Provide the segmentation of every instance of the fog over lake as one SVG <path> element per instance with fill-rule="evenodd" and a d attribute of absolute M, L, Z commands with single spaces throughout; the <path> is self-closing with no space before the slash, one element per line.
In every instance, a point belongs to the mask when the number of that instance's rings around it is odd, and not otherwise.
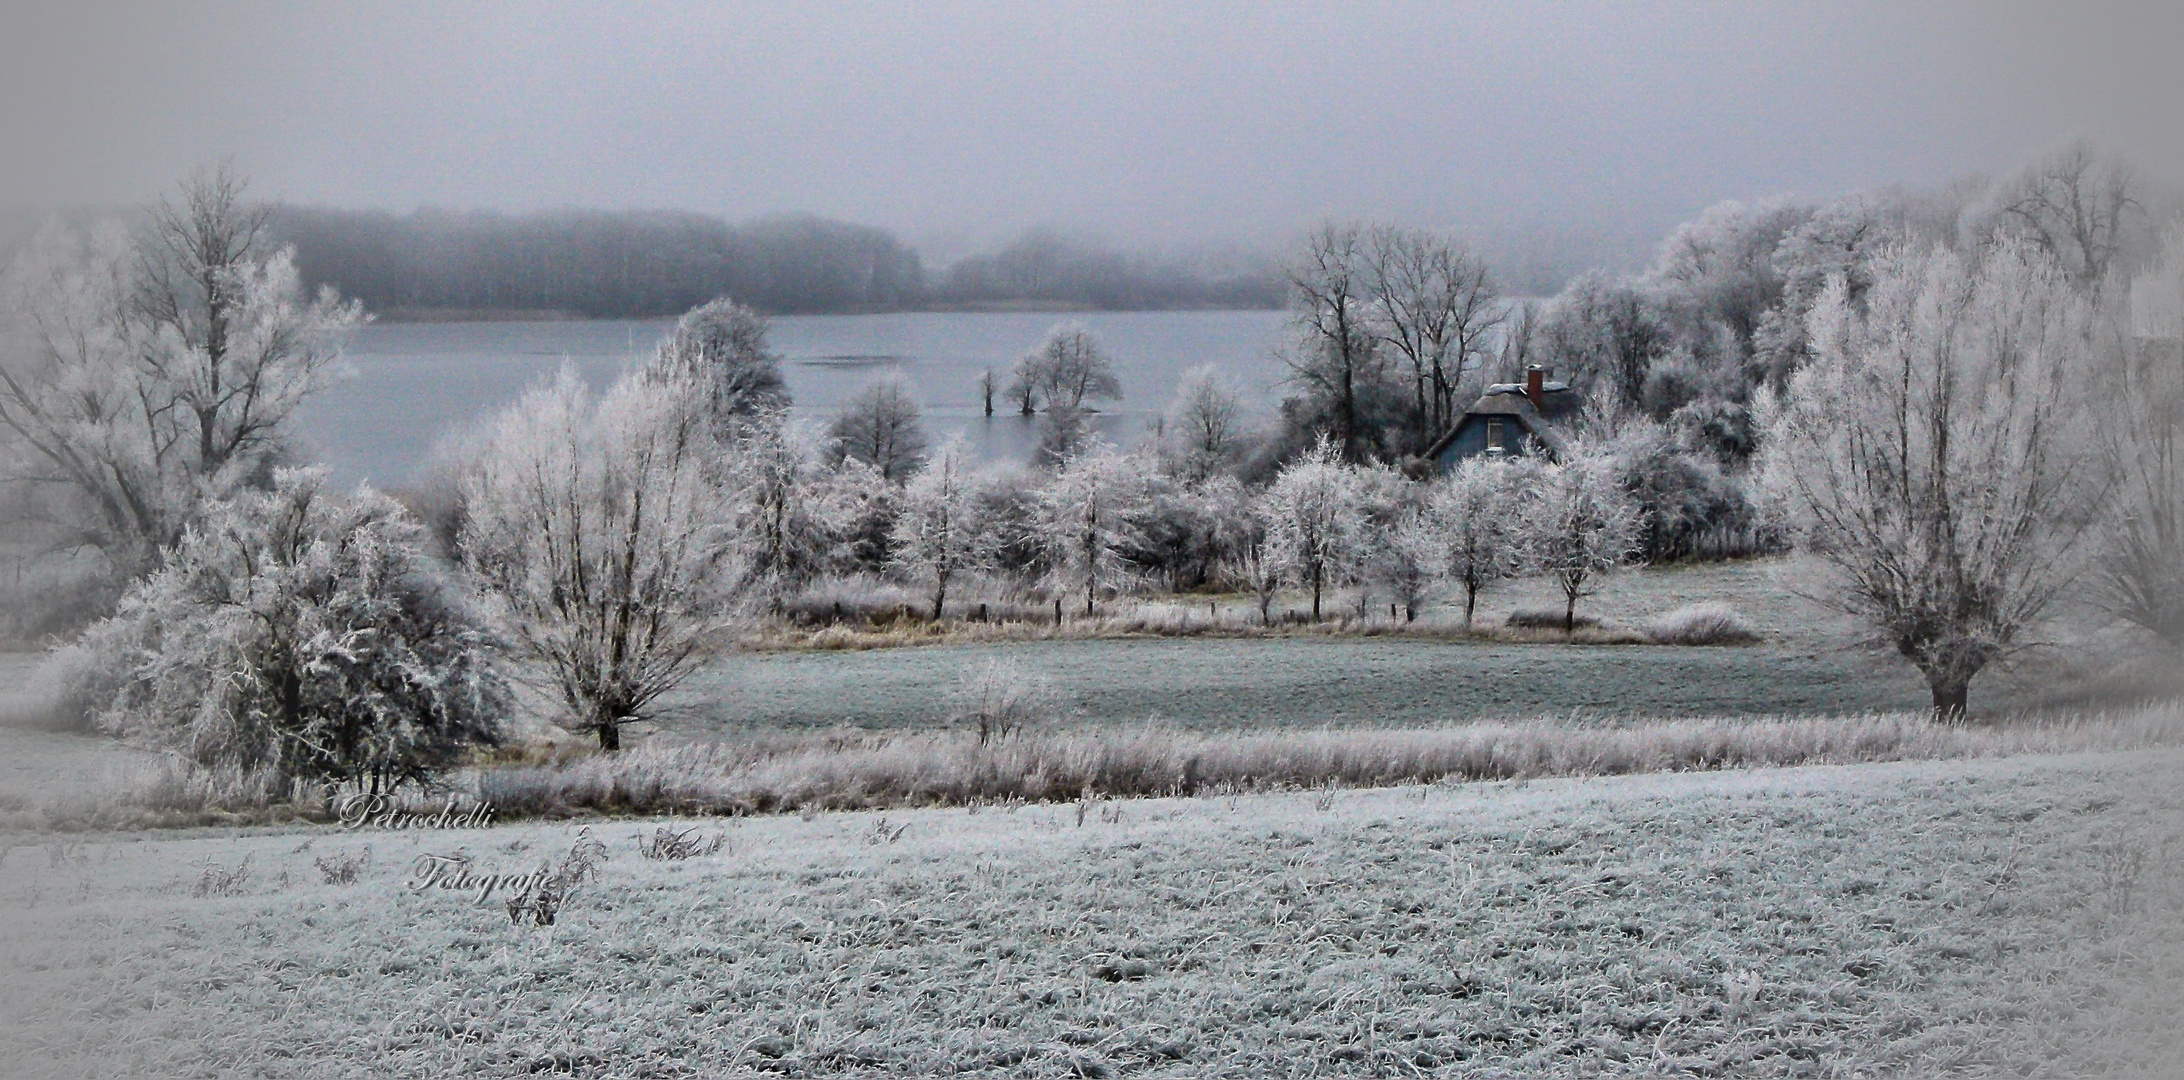
<path fill-rule="evenodd" d="M 1022 458 L 1036 442 L 1035 424 L 997 400 L 995 418 L 984 418 L 977 385 L 981 372 L 990 367 L 1005 387 L 1009 367 L 1059 322 L 1078 321 L 1089 327 L 1116 364 L 1124 396 L 1103 406 L 1098 426 L 1109 439 L 1126 446 L 1146 431 L 1167 404 L 1183 371 L 1202 364 L 1214 364 L 1251 406 L 1266 411 L 1280 398 L 1285 369 L 1273 351 L 1283 338 L 1283 313 L 1272 310 L 1109 313 L 903 313 L 845 316 L 789 316 L 772 319 L 770 339 L 800 415 L 824 422 L 863 381 L 889 371 L 901 371 L 918 393 L 932 442 L 960 430 L 983 455 Z M 297 422 L 313 457 L 330 466 L 339 482 L 399 486 L 415 478 L 437 438 L 484 423 L 537 380 L 549 378 L 568 361 L 597 389 L 648 353 L 673 322 L 662 320 L 386 324 L 364 327 L 346 352 L 354 373 L 312 402 Z"/>

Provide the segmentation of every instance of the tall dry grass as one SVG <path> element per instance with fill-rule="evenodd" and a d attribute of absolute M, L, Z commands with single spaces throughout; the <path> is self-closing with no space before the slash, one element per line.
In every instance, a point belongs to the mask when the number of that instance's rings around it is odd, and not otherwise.
<path fill-rule="evenodd" d="M 1558 612 L 1552 626 L 1502 625 L 1466 627 L 1457 619 L 1443 615 L 1408 621 L 1378 613 L 1361 618 L 1351 614 L 1333 615 L 1314 623 L 1302 612 L 1275 612 L 1270 626 L 1261 622 L 1255 610 L 1179 602 L 1137 603 L 1088 617 L 1071 611 L 1059 625 L 1049 618 L 1006 621 L 957 619 L 931 621 L 915 615 L 876 623 L 843 623 L 813 627 L 788 623 L 765 624 L 738 637 L 737 646 L 754 650 L 863 650 L 921 646 L 1131 638 L 1397 637 L 1447 641 L 1467 640 L 1502 643 L 1655 644 L 1644 634 L 1614 626 L 1581 625 L 1573 635 L 1563 633 Z"/>
<path fill-rule="evenodd" d="M 821 810 L 974 805 L 1006 802 L 1217 794 L 1339 786 L 1352 787 L 2129 750 L 2184 745 L 2184 702 L 2159 706 L 1978 725 L 1939 725 L 1922 712 L 1831 718 L 1734 718 L 1655 721 L 1613 727 L 1547 720 L 1427 728 L 1218 734 L 1160 728 L 1028 729 L 980 743 L 974 731 L 786 736 L 685 743 L 655 742 L 613 755 L 559 753 L 489 762 L 452 777 L 439 789 L 408 793 L 413 809 L 428 810 L 450 796 L 489 803 L 497 820 L 594 815 L 733 815 Z M 333 793 L 263 775 L 197 770 L 173 761 L 117 771 L 105 784 L 41 804 L 0 806 L 0 829 L 87 829 L 328 820 Z"/>
<path fill-rule="evenodd" d="M 499 767 L 471 775 L 472 794 L 508 817 L 586 814 L 729 814 L 1076 799 L 1087 793 L 1110 797 L 1185 795 L 1331 785 L 1358 786 L 1981 757 L 2184 745 L 2184 706 L 1988 726 L 1940 726 L 1921 713 L 1845 718 L 1680 720 L 1608 728 L 1545 721 L 1406 730 L 1364 730 L 1218 735 L 1158 729 L 1026 733 L 982 746 L 963 734 L 874 735 L 823 739 L 660 744 L 553 765 Z"/>

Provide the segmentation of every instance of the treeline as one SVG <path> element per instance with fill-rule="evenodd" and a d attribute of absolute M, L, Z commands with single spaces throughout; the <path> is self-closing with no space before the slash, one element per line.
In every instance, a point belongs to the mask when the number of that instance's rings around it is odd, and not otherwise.
<path fill-rule="evenodd" d="M 1279 294 L 1271 268 L 1209 268 L 1134 257 L 1036 230 L 993 253 L 969 257 L 944 270 L 929 271 L 917 251 L 885 230 L 805 215 L 770 217 L 734 225 L 709 215 L 661 211 L 559 210 L 517 215 L 488 211 L 420 210 L 407 214 L 282 205 L 269 224 L 274 237 L 293 246 L 305 282 L 333 287 L 376 312 L 400 317 L 438 313 L 561 313 L 585 317 L 651 317 L 674 315 L 726 294 L 768 313 L 830 313 L 966 307 L 1061 307 L 1107 310 L 1277 306 Z"/>
<path fill-rule="evenodd" d="M 916 252 L 883 230 L 806 216 L 770 218 L 735 226 L 709 216 L 682 212 L 562 210 L 516 215 L 485 211 L 420 210 L 409 214 L 281 206 L 270 225 L 276 239 L 294 245 L 299 271 L 310 285 L 330 285 L 374 311 L 395 314 L 436 310 L 562 312 L 587 317 L 646 317 L 680 313 L 721 295 L 733 295 L 767 311 L 787 313 L 894 309 L 918 305 L 924 296 L 924 270 Z"/>

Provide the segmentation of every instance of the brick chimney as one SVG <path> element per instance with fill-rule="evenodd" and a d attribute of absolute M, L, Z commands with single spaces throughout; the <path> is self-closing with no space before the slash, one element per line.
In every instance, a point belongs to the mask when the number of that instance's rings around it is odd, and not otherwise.
<path fill-rule="evenodd" d="M 1525 373 L 1525 394 L 1535 408 L 1543 412 L 1545 407 L 1545 378 L 1548 373 L 1542 365 L 1533 364 L 1527 366 Z"/>

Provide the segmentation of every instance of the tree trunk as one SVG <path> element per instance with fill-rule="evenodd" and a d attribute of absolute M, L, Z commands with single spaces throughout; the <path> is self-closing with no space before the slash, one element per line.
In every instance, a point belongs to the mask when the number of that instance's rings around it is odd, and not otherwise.
<path fill-rule="evenodd" d="M 1465 596 L 1465 632 L 1471 631 L 1474 625 L 1475 606 L 1478 589 L 1476 583 L 1467 582 Z"/>
<path fill-rule="evenodd" d="M 1573 591 L 1572 593 L 1566 593 L 1566 606 L 1564 628 L 1567 637 L 1574 637 L 1574 608 L 1576 596 Z"/>
<path fill-rule="evenodd" d="M 1312 619 L 1315 624 L 1322 620 L 1322 571 L 1316 566 L 1312 573 L 1313 592 Z"/>
<path fill-rule="evenodd" d="M 599 747 L 603 752 L 618 752 L 621 748 L 618 717 L 600 721 L 597 728 Z"/>
<path fill-rule="evenodd" d="M 947 585 L 946 574 L 938 575 L 938 582 L 932 605 L 931 621 L 938 622 L 942 618 L 943 606 Z"/>
<path fill-rule="evenodd" d="M 1949 723 L 1961 722 L 1967 714 L 1969 679 L 1950 676 L 1929 679 L 1933 705 L 1936 720 Z"/>

